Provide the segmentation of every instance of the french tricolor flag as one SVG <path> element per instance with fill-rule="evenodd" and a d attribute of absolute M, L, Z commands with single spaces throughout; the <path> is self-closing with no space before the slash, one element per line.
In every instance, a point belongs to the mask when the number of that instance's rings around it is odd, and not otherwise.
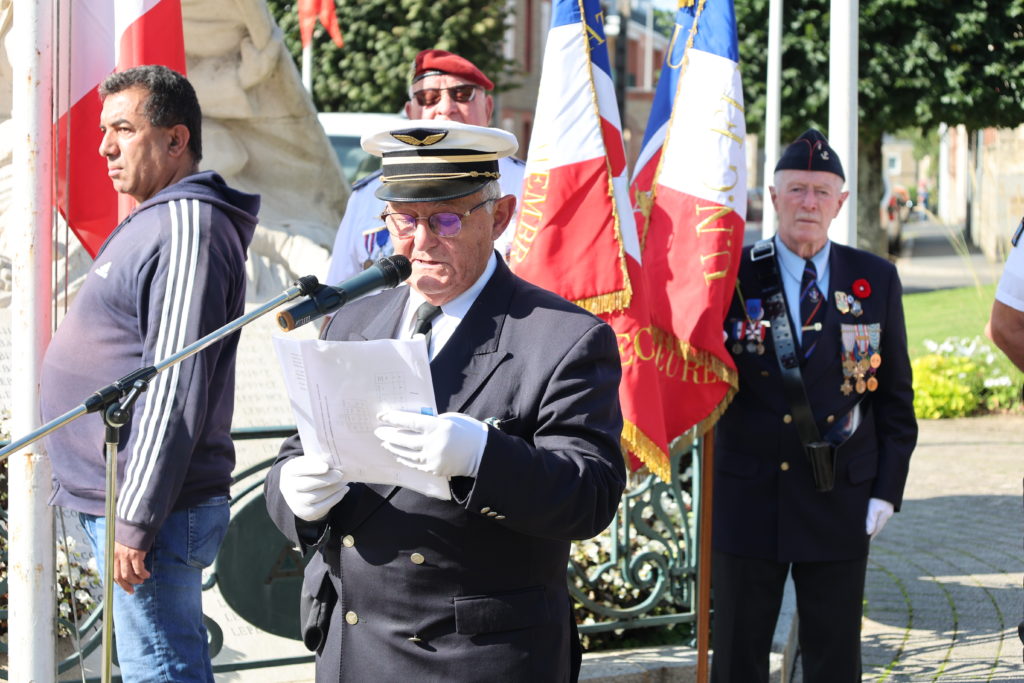
<path fill-rule="evenodd" d="M 185 74 L 186 67 L 180 0 L 61 0 L 60 7 L 58 66 L 55 87 L 57 94 L 57 201 L 59 210 L 84 247 L 93 257 L 119 222 L 119 215 L 126 215 L 131 208 L 131 198 L 119 198 L 107 175 L 106 162 L 98 153 L 101 138 L 99 120 L 102 107 L 97 91 L 100 83 L 111 73 L 144 64 L 161 64 Z"/>
<path fill-rule="evenodd" d="M 674 32 L 661 73 L 632 186 L 639 232 L 644 236 L 643 261 L 648 283 L 652 329 L 683 355 L 681 370 L 662 383 L 669 440 L 683 437 L 694 425 L 703 434 L 726 408 L 738 385 L 734 363 L 723 342 L 722 329 L 734 288 L 744 238 L 746 199 L 745 123 L 733 0 L 684 0 L 676 15 Z"/>
<path fill-rule="evenodd" d="M 522 200 L 509 258 L 515 273 L 564 297 L 607 320 L 617 332 L 624 367 L 620 395 L 624 415 L 623 446 L 631 455 L 634 469 L 643 463 L 667 481 L 670 477 L 657 373 L 657 347 L 649 328 L 640 244 L 629 198 L 625 152 L 603 25 L 603 13 L 597 0 L 554 0 L 525 174 Z"/>

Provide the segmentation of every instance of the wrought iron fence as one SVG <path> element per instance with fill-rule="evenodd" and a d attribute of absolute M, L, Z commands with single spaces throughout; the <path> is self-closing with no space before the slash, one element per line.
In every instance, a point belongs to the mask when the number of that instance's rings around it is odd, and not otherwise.
<path fill-rule="evenodd" d="M 580 633 L 585 634 L 694 622 L 697 566 L 695 511 L 699 504 L 692 485 L 699 461 L 694 450 L 672 456 L 673 481 L 667 484 L 653 475 L 632 476 L 616 516 L 608 530 L 594 539 L 575 544 L 569 566 L 569 590 L 576 602 Z"/>
<path fill-rule="evenodd" d="M 699 508 L 699 439 L 691 449 L 672 456 L 673 482 L 665 483 L 653 475 L 632 475 L 618 512 L 608 530 L 596 538 L 575 544 L 568 568 L 570 594 L 575 601 L 580 633 L 584 634 L 695 622 L 697 555 L 697 528 L 695 511 Z M 262 503 L 262 484 L 273 459 L 268 459 L 235 475 L 232 485 L 232 520 L 219 556 L 207 576 L 203 590 L 218 587 L 227 605 L 245 620 L 263 630 L 289 638 L 299 638 L 297 602 L 305 561 L 273 527 Z M 101 603 L 75 625 L 65 619 L 60 621 L 74 633 L 83 634 L 70 654 L 58 663 L 59 674 L 67 672 L 100 646 Z M 239 671 L 311 662 L 311 656 L 250 660 L 214 665 L 214 672 Z M 296 432 L 294 427 L 233 429 L 234 440 L 284 438 Z M 2 540 L 0 594 L 7 594 L 6 556 L 7 512 L 0 509 L 0 536 Z M 223 629 L 213 618 L 203 615 L 210 635 L 211 656 L 215 658 L 223 646 Z M 7 654 L 6 642 L 0 642 L 0 653 Z M 7 613 L 5 604 L 0 619 L 6 624 Z M 7 680 L 6 671 L 0 669 L 0 679 Z M 271 544 L 276 533 L 277 548 Z"/>

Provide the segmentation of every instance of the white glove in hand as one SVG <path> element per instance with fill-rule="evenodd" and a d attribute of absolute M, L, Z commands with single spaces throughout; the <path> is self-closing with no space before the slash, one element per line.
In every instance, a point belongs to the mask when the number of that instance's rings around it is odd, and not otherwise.
<path fill-rule="evenodd" d="M 871 498 L 869 501 L 866 520 L 866 533 L 873 538 L 880 532 L 894 512 L 894 507 L 892 503 L 878 498 Z"/>
<path fill-rule="evenodd" d="M 279 487 L 282 495 L 294 514 L 305 521 L 313 522 L 323 519 L 348 491 L 348 484 L 344 481 L 342 471 L 331 469 L 328 463 L 311 456 L 299 456 L 286 461 L 280 470 Z"/>
<path fill-rule="evenodd" d="M 395 410 L 389 410 L 378 416 L 380 425 L 373 433 L 382 440 L 382 446 L 396 456 L 398 462 L 408 467 L 444 477 L 461 476 L 475 477 L 487 440 L 487 425 L 473 418 L 459 413 L 445 413 L 439 416 L 434 416 Z"/>

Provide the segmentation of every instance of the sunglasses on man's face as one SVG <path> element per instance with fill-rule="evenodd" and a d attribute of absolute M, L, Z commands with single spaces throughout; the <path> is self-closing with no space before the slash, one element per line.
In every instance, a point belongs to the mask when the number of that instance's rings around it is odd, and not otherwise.
<path fill-rule="evenodd" d="M 425 88 L 413 93 L 413 97 L 420 106 L 434 106 L 441 100 L 441 91 L 448 91 L 451 98 L 458 103 L 467 103 L 473 101 L 479 86 L 463 84 L 446 88 Z"/>

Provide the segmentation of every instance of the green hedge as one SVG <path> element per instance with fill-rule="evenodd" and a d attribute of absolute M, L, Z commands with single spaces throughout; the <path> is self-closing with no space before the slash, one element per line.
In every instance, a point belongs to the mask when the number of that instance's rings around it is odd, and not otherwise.
<path fill-rule="evenodd" d="M 960 417 L 1020 409 L 1022 375 L 1003 354 L 981 336 L 967 338 L 951 337 L 940 343 L 929 340 L 923 341 L 927 353 L 912 360 L 915 411 L 918 418 L 929 419 Z"/>

